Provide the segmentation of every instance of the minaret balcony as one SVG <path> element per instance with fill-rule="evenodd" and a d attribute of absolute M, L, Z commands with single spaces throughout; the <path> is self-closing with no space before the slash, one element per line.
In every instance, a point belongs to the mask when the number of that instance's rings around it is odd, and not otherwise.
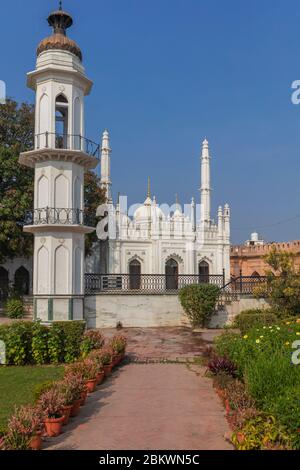
<path fill-rule="evenodd" d="M 84 211 L 79 209 L 65 208 L 53 208 L 48 207 L 44 208 L 41 208 L 26 212 L 24 222 L 24 231 L 29 232 L 45 231 L 65 231 L 71 229 L 72 231 L 89 233 L 95 230 L 92 224 L 90 215 Z"/>
<path fill-rule="evenodd" d="M 80 135 L 70 134 L 63 134 L 47 132 L 35 135 L 35 147 L 33 150 L 21 153 L 19 161 L 22 164 L 34 168 L 35 164 L 44 161 L 70 161 L 78 164 L 82 166 L 86 169 L 94 169 L 98 165 L 100 158 L 100 145 Z"/>

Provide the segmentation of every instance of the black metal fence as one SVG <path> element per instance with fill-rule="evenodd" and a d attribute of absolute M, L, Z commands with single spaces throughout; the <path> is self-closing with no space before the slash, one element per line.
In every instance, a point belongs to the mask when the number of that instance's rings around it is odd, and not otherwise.
<path fill-rule="evenodd" d="M 187 285 L 194 284 L 208 283 L 218 285 L 221 289 L 225 284 L 225 279 L 223 274 L 219 275 L 181 275 L 139 274 L 85 274 L 85 291 L 86 295 L 101 294 L 128 294 L 132 295 L 141 294 L 177 294 L 180 289 Z"/>
<path fill-rule="evenodd" d="M 240 276 L 233 279 L 223 287 L 222 291 L 228 293 L 244 295 L 253 295 L 257 289 L 262 287 L 266 287 L 267 277 L 263 276 Z"/>
<path fill-rule="evenodd" d="M 78 209 L 60 208 L 53 208 L 48 207 L 44 208 L 36 209 L 35 210 L 26 212 L 25 216 L 24 225 L 50 225 L 54 224 L 63 225 L 89 225 L 91 217 L 83 211 Z"/>
<path fill-rule="evenodd" d="M 36 149 L 49 148 L 61 149 L 66 150 L 78 150 L 82 151 L 91 156 L 100 159 L 100 145 L 96 143 L 89 139 L 77 134 L 67 134 L 44 132 L 46 133 L 36 134 L 35 137 L 35 145 Z"/>
<path fill-rule="evenodd" d="M 208 283 L 216 285 L 220 288 L 221 295 L 226 297 L 228 300 L 239 295 L 253 295 L 258 287 L 262 287 L 266 285 L 266 277 L 256 277 L 240 276 L 232 280 L 226 284 L 224 274 L 220 275 L 180 275 L 146 274 L 85 274 L 85 295 L 104 294 L 127 294 L 131 295 L 144 294 L 177 294 L 180 289 L 187 285 Z"/>

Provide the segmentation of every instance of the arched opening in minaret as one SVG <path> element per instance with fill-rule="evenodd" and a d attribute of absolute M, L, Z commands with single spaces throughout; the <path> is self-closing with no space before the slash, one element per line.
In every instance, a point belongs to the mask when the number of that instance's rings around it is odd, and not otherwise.
<path fill-rule="evenodd" d="M 69 106 L 68 101 L 64 95 L 61 94 L 56 97 L 55 118 L 55 124 L 56 144 L 56 148 L 67 149 L 69 148 L 68 121 L 69 115 Z"/>
<path fill-rule="evenodd" d="M 0 268 L 0 301 L 1 301 L 5 300 L 8 296 L 9 286 L 9 274 L 8 272 L 5 268 L 1 267 Z"/>
<path fill-rule="evenodd" d="M 137 259 L 133 260 L 129 263 L 129 285 L 131 290 L 136 289 L 140 289 L 141 283 L 141 264 Z"/>
<path fill-rule="evenodd" d="M 167 261 L 165 266 L 166 282 L 166 289 L 169 290 L 177 290 L 178 288 L 178 277 L 179 271 L 178 262 L 174 259 L 172 258 Z"/>
<path fill-rule="evenodd" d="M 205 261 L 201 261 L 199 264 L 199 283 L 209 283 L 209 264 Z"/>
<path fill-rule="evenodd" d="M 27 269 L 22 266 L 16 270 L 14 278 L 14 285 L 16 292 L 20 295 L 29 295 L 30 285 L 30 275 Z"/>

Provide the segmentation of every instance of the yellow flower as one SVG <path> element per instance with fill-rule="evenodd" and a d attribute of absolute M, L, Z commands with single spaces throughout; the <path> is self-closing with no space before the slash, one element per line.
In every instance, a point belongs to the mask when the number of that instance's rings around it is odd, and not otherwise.
<path fill-rule="evenodd" d="M 259 338 L 258 340 L 257 338 L 256 343 L 259 344 L 260 342 Z"/>
<path fill-rule="evenodd" d="M 280 330 L 280 327 L 277 327 L 277 330 Z"/>
<path fill-rule="evenodd" d="M 244 335 L 244 337 L 242 338 L 247 339 L 248 337 L 248 335 Z"/>
<path fill-rule="evenodd" d="M 290 322 L 286 322 L 286 325 L 290 325 L 292 323 Z"/>
<path fill-rule="evenodd" d="M 260 337 L 261 339 L 265 337 L 263 336 L 262 334 Z"/>
<path fill-rule="evenodd" d="M 295 332 L 297 333 L 295 334 L 299 336 L 300 334 L 300 332 Z"/>
<path fill-rule="evenodd" d="M 297 319 L 296 323 L 300 323 L 300 319 Z"/>
<path fill-rule="evenodd" d="M 266 326 L 264 326 L 263 329 L 266 329 Z"/>
<path fill-rule="evenodd" d="M 287 346 L 290 344 L 288 341 L 284 344 Z"/>

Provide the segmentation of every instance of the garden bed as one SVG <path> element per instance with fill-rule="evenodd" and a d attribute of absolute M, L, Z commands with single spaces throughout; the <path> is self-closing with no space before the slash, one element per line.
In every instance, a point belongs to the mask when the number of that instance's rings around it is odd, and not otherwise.
<path fill-rule="evenodd" d="M 240 333 L 226 332 L 215 340 L 214 348 L 208 352 L 208 368 L 214 379 L 214 386 L 226 409 L 226 414 L 232 429 L 231 440 L 237 449 L 243 450 L 290 449 L 300 449 L 300 366 L 292 363 L 292 357 L 295 347 L 294 342 L 300 340 L 300 320 L 296 320 L 268 325 L 257 326 L 246 332 Z"/>

